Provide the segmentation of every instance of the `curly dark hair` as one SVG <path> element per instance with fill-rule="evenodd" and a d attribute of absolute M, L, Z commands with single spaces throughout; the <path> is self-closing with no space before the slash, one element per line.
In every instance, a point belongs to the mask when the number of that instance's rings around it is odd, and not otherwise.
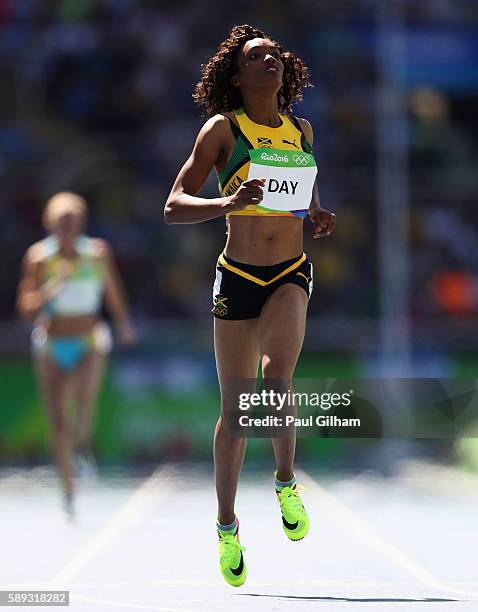
<path fill-rule="evenodd" d="M 209 118 L 216 114 L 231 111 L 242 106 L 242 98 L 239 88 L 232 86 L 230 80 L 238 71 L 237 62 L 240 51 L 246 42 L 255 38 L 272 39 L 259 29 L 246 24 L 233 27 L 228 38 L 221 43 L 215 55 L 211 57 L 207 63 L 201 66 L 202 78 L 196 85 L 193 98 L 202 108 L 204 115 Z M 278 47 L 284 67 L 283 84 L 277 95 L 278 99 L 279 112 L 288 114 L 292 112 L 291 105 L 302 101 L 302 88 L 313 86 L 309 78 L 309 69 L 301 59 L 293 53 L 285 50 L 276 42 L 272 41 Z"/>

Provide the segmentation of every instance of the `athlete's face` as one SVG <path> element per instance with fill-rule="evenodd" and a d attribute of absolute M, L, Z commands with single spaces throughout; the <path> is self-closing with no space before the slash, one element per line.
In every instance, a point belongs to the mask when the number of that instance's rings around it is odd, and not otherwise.
<path fill-rule="evenodd" d="M 66 212 L 59 215 L 52 220 L 50 230 L 58 239 L 62 244 L 71 245 L 81 232 L 83 228 L 83 216 L 81 215 L 70 212 Z"/>
<path fill-rule="evenodd" d="M 232 81 L 233 85 L 243 88 L 265 88 L 269 89 L 273 88 L 277 91 L 281 89 L 284 69 L 280 51 L 277 45 L 268 39 L 256 38 L 246 42 L 241 51 L 238 58 L 238 66 L 239 70 L 238 74 L 234 76 Z"/>

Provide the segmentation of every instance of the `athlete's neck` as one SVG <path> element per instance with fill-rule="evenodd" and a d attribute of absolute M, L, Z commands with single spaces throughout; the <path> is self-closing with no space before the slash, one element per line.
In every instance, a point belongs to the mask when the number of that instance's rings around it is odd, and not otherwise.
<path fill-rule="evenodd" d="M 76 239 L 72 241 L 70 240 L 58 240 L 58 246 L 60 252 L 64 257 L 74 259 L 78 254 L 76 248 Z"/>
<path fill-rule="evenodd" d="M 277 96 L 276 92 L 270 97 L 264 96 L 263 93 L 252 91 L 247 93 L 242 90 L 243 104 L 243 108 L 249 119 L 255 123 L 271 127 L 279 127 L 282 123 L 279 114 Z"/>

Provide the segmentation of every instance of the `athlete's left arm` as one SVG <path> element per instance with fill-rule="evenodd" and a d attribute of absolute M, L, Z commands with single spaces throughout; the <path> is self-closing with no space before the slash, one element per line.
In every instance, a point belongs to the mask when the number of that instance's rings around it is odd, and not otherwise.
<path fill-rule="evenodd" d="M 125 291 L 116 266 L 110 246 L 105 240 L 99 239 L 95 239 L 95 245 L 98 256 L 102 263 L 104 272 L 105 294 L 105 299 L 107 307 L 113 319 L 117 333 L 122 344 L 128 345 L 136 342 L 137 337 L 129 316 Z"/>
<path fill-rule="evenodd" d="M 330 235 L 333 231 L 336 223 L 336 218 L 335 214 L 322 208 L 320 202 L 317 180 L 316 178 L 314 185 L 312 197 L 309 209 L 309 217 L 314 226 L 313 237 L 317 238 Z M 311 124 L 305 118 L 298 118 L 301 127 L 305 137 L 312 147 L 314 138 Z"/>

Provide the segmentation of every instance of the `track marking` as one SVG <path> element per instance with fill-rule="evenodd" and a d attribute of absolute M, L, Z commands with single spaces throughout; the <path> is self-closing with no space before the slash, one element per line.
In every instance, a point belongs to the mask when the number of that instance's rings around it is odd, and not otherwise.
<path fill-rule="evenodd" d="M 394 545 L 386 541 L 379 533 L 374 531 L 367 525 L 353 512 L 337 498 L 320 486 L 315 480 L 302 470 L 296 470 L 297 476 L 312 493 L 321 510 L 342 528 L 347 530 L 374 550 L 421 582 L 442 591 L 464 595 L 478 598 L 478 592 L 468 591 L 450 586 L 443 582 L 401 550 Z"/>
<path fill-rule="evenodd" d="M 166 466 L 157 470 L 143 483 L 136 490 L 125 503 L 101 529 L 97 532 L 82 546 L 48 584 L 47 589 L 66 589 L 74 577 L 78 574 L 96 557 L 118 539 L 156 505 L 159 500 L 159 495 L 165 493 L 165 486 L 173 473 L 170 467 Z"/>

